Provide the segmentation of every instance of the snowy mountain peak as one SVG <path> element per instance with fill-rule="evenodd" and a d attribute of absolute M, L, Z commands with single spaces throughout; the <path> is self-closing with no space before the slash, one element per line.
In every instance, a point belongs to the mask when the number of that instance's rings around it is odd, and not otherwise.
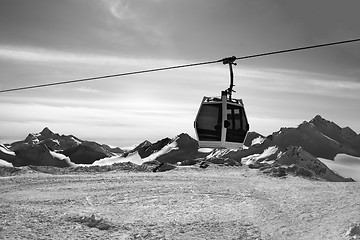
<path fill-rule="evenodd" d="M 173 140 L 176 141 L 178 148 L 182 149 L 186 150 L 185 149 L 189 150 L 198 149 L 199 145 L 198 142 L 187 134 L 186 133 L 182 133 Z"/>
<path fill-rule="evenodd" d="M 319 114 L 309 121 L 304 121 L 296 128 L 282 128 L 278 131 L 267 137 L 263 143 L 262 149 L 272 145 L 276 145 L 282 150 L 291 145 L 296 146 L 302 146 L 303 149 L 316 157 L 321 157 L 327 159 L 333 159 L 337 154 L 342 153 L 348 154 L 352 156 L 360 156 L 360 135 L 358 135 L 348 127 L 344 128 L 339 127 L 338 125 L 321 117 Z"/>
<path fill-rule="evenodd" d="M 40 142 L 38 138 L 37 138 L 35 134 L 30 133 L 25 139 L 24 142 L 27 143 L 32 144 L 36 144 Z"/>
<path fill-rule="evenodd" d="M 275 164 L 278 164 L 287 166 L 291 166 L 296 165 L 298 170 L 302 171 L 302 172 L 306 171 L 310 171 L 309 174 L 313 173 L 318 176 L 326 180 L 335 182 L 340 181 L 344 181 L 343 177 L 342 177 L 330 170 L 327 166 L 312 155 L 304 150 L 301 146 L 289 146 L 285 152 L 281 153 L 275 161 Z M 349 182 L 350 180 L 344 180 Z"/>
<path fill-rule="evenodd" d="M 31 133 L 25 138 L 24 142 L 30 144 L 37 144 L 41 142 L 43 140 L 52 138 L 55 134 L 48 128 L 46 127 L 39 133 Z"/>
<path fill-rule="evenodd" d="M 328 125 L 333 122 L 331 122 L 327 120 L 321 116 L 319 115 L 317 115 L 311 119 L 310 122 L 311 123 L 315 124 L 315 125 L 317 124 Z"/>
<path fill-rule="evenodd" d="M 4 147 L 0 149 L 0 158 L 16 166 L 35 165 L 66 166 L 72 164 L 106 164 L 118 162 L 131 161 L 138 164 L 154 160 L 158 162 L 170 164 L 187 163 L 196 163 L 199 159 L 224 162 L 224 159 L 232 159 L 237 162 L 248 162 L 254 165 L 264 162 L 268 164 L 277 164 L 289 166 L 294 164 L 302 168 L 307 169 L 326 179 L 329 176 L 321 176 L 327 172 L 322 164 L 318 162 L 316 158 L 321 158 L 333 160 L 339 154 L 346 154 L 351 156 L 360 157 L 360 136 L 348 127 L 341 128 L 336 124 L 316 115 L 312 120 L 303 122 L 297 127 L 284 127 L 266 137 L 254 132 L 249 132 L 246 139 L 246 148 L 240 149 L 224 150 L 214 149 L 210 152 L 200 151 L 198 142 L 186 133 L 182 133 L 173 138 L 164 138 L 154 143 L 144 141 L 138 145 L 123 149 L 93 142 L 79 139 L 72 135 L 60 135 L 51 131 L 47 126 L 40 133 L 30 134 L 24 140 L 9 144 L 7 151 Z M 65 157 L 70 160 L 66 163 L 61 160 Z"/>
<path fill-rule="evenodd" d="M 357 137 L 359 137 L 359 135 L 349 127 L 345 127 L 343 128 L 342 129 L 342 136 L 347 139 L 353 139 Z"/>
<path fill-rule="evenodd" d="M 256 132 L 252 131 L 251 131 L 249 132 L 248 132 L 245 140 L 244 145 L 248 147 L 254 144 L 259 143 L 259 141 L 258 140 L 261 139 L 265 140 L 265 137 L 262 135 Z M 257 138 L 257 141 L 254 142 L 255 138 L 256 140 Z M 263 142 L 262 140 L 261 142 Z"/>
<path fill-rule="evenodd" d="M 360 142 L 360 135 L 359 135 L 354 131 L 351 128 L 347 127 L 342 128 L 333 122 L 323 119 L 318 114 L 315 118 L 310 121 L 316 128 L 316 130 L 320 132 L 326 136 L 342 144 L 343 145 L 348 145 L 355 149 L 359 150 Z"/>
<path fill-rule="evenodd" d="M 321 130 L 330 131 L 340 131 L 341 129 L 338 125 L 333 122 L 327 120 L 323 118 L 319 115 L 316 115 L 312 120 L 311 118 L 310 123 L 315 125 L 315 126 Z"/>
<path fill-rule="evenodd" d="M 50 138 L 55 134 L 47 127 L 45 127 L 39 134 L 44 138 L 47 139 L 45 138 Z"/>
<path fill-rule="evenodd" d="M 329 122 L 329 121 L 325 119 L 320 115 L 317 115 L 313 117 L 310 121 L 311 122 Z"/>

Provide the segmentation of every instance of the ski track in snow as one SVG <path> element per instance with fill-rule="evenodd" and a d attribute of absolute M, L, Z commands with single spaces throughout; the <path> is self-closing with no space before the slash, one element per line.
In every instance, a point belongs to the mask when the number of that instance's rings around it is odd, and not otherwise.
<path fill-rule="evenodd" d="M 280 178 L 268 177 L 246 167 L 235 168 L 212 166 L 205 170 L 197 168 L 180 168 L 166 173 L 142 173 L 122 172 L 68 175 L 53 175 L 37 173 L 0 178 L 1 236 L 5 239 L 264 239 L 269 240 L 310 239 L 322 239 L 333 240 L 350 239 L 344 235 L 352 224 L 360 222 L 360 205 L 357 201 L 360 197 L 360 185 L 356 183 L 338 183 L 314 181 L 294 177 Z M 91 228 L 78 222 L 70 221 L 71 218 L 93 215 L 98 219 L 105 219 L 113 228 L 101 231 L 96 228 Z"/>

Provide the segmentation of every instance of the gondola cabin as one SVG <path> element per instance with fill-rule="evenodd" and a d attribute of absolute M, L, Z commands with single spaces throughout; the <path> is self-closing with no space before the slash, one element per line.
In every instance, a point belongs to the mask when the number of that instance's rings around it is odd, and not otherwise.
<path fill-rule="evenodd" d="M 241 99 L 228 99 L 226 91 L 222 91 L 222 95 L 221 98 L 217 97 L 204 97 L 196 117 L 194 124 L 195 129 L 199 142 L 199 147 L 204 148 L 230 148 L 234 149 L 238 148 L 242 148 L 246 135 L 249 129 L 249 126 L 243 103 Z"/>

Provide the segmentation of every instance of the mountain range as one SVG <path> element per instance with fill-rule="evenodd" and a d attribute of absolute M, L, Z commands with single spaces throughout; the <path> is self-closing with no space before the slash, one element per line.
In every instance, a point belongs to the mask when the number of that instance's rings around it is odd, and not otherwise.
<path fill-rule="evenodd" d="M 165 138 L 153 143 L 145 141 L 132 148 L 125 148 L 113 147 L 91 141 L 82 140 L 72 135 L 62 135 L 52 132 L 47 126 L 40 133 L 30 134 L 23 140 L 7 144 L 0 144 L 0 166 L 9 167 L 17 167 L 33 165 L 38 166 L 71 167 L 100 165 L 110 165 L 115 163 L 130 162 L 140 165 L 155 161 L 159 163 L 176 166 L 190 165 L 204 163 L 227 165 L 247 165 L 252 168 L 257 168 L 269 174 L 281 175 L 286 172 L 315 177 L 331 181 L 348 181 L 349 179 L 341 176 L 328 168 L 326 164 L 330 161 L 337 161 L 337 156 L 341 155 L 352 157 L 360 170 L 360 135 L 348 127 L 342 128 L 318 115 L 309 121 L 304 121 L 295 128 L 283 128 L 266 137 L 256 132 L 249 132 L 246 138 L 243 149 L 199 149 L 198 142 L 187 134 L 183 133 L 173 138 Z M 354 179 L 358 176 L 350 176 Z"/>

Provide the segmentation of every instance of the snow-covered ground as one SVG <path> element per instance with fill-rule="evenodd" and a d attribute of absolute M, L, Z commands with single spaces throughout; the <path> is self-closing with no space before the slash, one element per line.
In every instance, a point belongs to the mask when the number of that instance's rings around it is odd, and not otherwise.
<path fill-rule="evenodd" d="M 322 158 L 318 159 L 323 162 L 327 167 L 336 172 L 342 176 L 346 177 L 350 177 L 354 179 L 356 181 L 360 182 L 360 158 L 347 155 L 348 154 L 338 154 L 335 158 L 334 160 L 330 160 Z"/>
<path fill-rule="evenodd" d="M 15 153 L 14 152 L 10 150 L 2 144 L 0 142 L 0 151 L 6 154 L 10 155 L 15 156 Z"/>
<path fill-rule="evenodd" d="M 15 153 L 7 148 L 7 147 L 2 144 L 0 144 L 0 153 L 2 153 L 6 155 L 15 156 Z M 8 167 L 12 167 L 14 166 L 10 163 L 0 158 L 0 166 Z"/>
<path fill-rule="evenodd" d="M 32 173 L 0 178 L 1 239 L 193 239 L 300 240 L 324 239 L 329 240 L 354 239 L 346 234 L 352 225 L 360 223 L 360 206 L 357 200 L 360 196 L 360 183 L 341 183 L 314 181 L 296 177 L 274 178 L 263 175 L 256 170 L 249 169 L 245 166 L 236 168 L 211 166 L 206 169 L 192 168 L 179 168 L 165 173 L 125 172 L 120 171 L 94 174 L 58 175 Z M 112 227 L 107 230 L 100 230 L 95 227 L 90 227 L 80 220 L 93 215 L 97 219 L 102 219 Z"/>
<path fill-rule="evenodd" d="M 0 166 L 7 167 L 12 167 L 14 166 L 10 163 L 4 160 L 0 159 Z"/>

